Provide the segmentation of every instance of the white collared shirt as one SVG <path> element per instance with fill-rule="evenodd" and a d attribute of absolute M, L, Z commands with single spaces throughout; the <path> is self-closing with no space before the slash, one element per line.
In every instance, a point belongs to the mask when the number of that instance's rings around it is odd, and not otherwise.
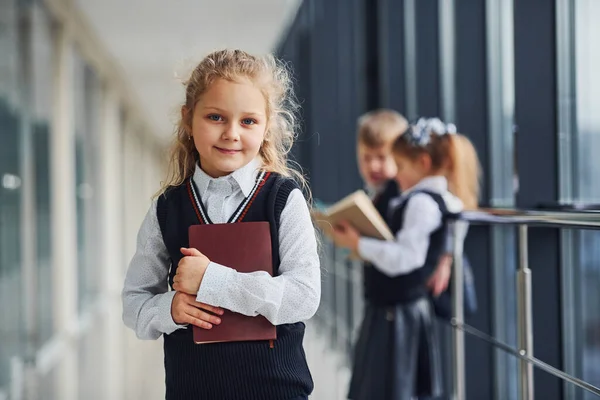
<path fill-rule="evenodd" d="M 358 251 L 361 257 L 370 262 L 383 273 L 391 277 L 407 274 L 423 266 L 425 262 L 429 246 L 430 235 L 442 225 L 442 215 L 438 205 L 429 195 L 422 193 L 417 193 L 408 199 L 404 213 L 404 220 L 402 229 L 396 233 L 396 240 L 392 242 L 363 237 L 359 241 Z M 422 189 L 441 194 L 450 212 L 460 212 L 463 208 L 462 202 L 448 191 L 448 186 L 446 178 L 441 176 L 434 176 L 425 178 L 412 188 L 402 193 L 400 197 L 390 202 L 390 210 L 400 206 L 411 191 Z"/>
<path fill-rule="evenodd" d="M 320 299 L 321 283 L 320 266 L 314 229 L 305 198 L 299 189 L 295 189 L 290 194 L 281 215 L 279 231 L 280 275 L 273 278 L 265 272 L 239 273 L 232 267 L 210 262 L 197 295 L 197 301 L 223 308 L 249 316 L 263 315 L 274 325 L 299 322 L 311 318 L 317 310 Z M 154 200 L 141 226 L 137 240 L 137 249 L 128 269 L 123 291 L 123 318 L 127 326 L 135 330 L 138 337 L 145 339 L 156 339 L 164 333 L 169 334 L 183 326 L 175 324 L 171 315 L 171 304 L 175 292 L 168 290 L 168 278 L 170 258 L 164 243 L 156 215 L 156 202 Z M 226 222 L 253 188 L 261 164 L 260 160 L 256 159 L 228 176 L 212 179 L 197 166 L 193 178 L 212 223 Z"/>
<path fill-rule="evenodd" d="M 363 189 L 367 195 L 368 195 L 371 200 L 375 199 L 375 198 L 378 194 L 384 190 L 385 186 L 386 185 L 382 185 L 378 187 L 373 186 L 369 185 L 365 185 Z"/>
<path fill-rule="evenodd" d="M 206 174 L 200 167 L 196 166 L 193 178 L 197 188 L 203 205 L 209 213 L 209 217 L 213 223 L 225 223 L 235 211 L 243 200 L 249 195 L 255 184 L 261 164 L 259 159 L 255 159 L 243 167 L 226 176 L 217 178 L 213 178 Z"/>

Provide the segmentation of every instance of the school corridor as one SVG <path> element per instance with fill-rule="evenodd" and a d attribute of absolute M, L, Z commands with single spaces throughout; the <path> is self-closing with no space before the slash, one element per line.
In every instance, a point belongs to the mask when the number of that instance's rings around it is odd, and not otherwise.
<path fill-rule="evenodd" d="M 144 342 L 122 323 L 121 292 L 126 269 L 135 249 L 138 229 L 166 173 L 168 149 L 184 95 L 183 81 L 197 62 L 211 50 L 232 46 L 254 53 L 274 52 L 293 68 L 296 94 L 301 106 L 298 138 L 291 155 L 307 175 L 316 204 L 327 205 L 362 187 L 355 155 L 357 118 L 370 109 L 393 108 L 412 121 L 421 116 L 438 117 L 453 124 L 474 143 L 482 165 L 481 212 L 463 216 L 471 224 L 464 248 L 457 242 L 455 255 L 468 255 L 474 276 L 465 276 L 462 261 L 453 265 L 454 319 L 437 323 L 442 336 L 445 398 L 460 400 L 590 400 L 600 398 L 600 209 L 600 23 L 600 0 L 128 0 L 0 0 L 0 400 L 151 400 L 165 398 L 162 339 Z M 316 387 L 311 400 L 346 399 L 354 344 L 363 310 L 362 267 L 325 239 L 321 248 L 322 296 L 318 312 L 307 324 L 304 346 Z M 466 316 L 458 289 L 472 277 L 477 295 L 478 311 Z"/>

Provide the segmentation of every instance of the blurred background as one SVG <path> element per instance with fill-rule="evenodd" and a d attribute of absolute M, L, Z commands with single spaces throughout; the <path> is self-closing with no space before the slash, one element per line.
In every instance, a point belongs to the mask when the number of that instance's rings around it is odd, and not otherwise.
<path fill-rule="evenodd" d="M 165 172 L 166 151 L 183 94 L 181 80 L 206 53 L 221 47 L 239 47 L 254 53 L 275 52 L 293 67 L 304 121 L 293 154 L 310 179 L 315 198 L 327 204 L 361 187 L 354 154 L 356 117 L 373 108 L 390 107 L 411 118 L 437 116 L 453 123 L 475 143 L 484 169 L 483 206 L 535 209 L 597 207 L 600 195 L 600 0 L 198 0 L 0 0 L 0 400 L 164 399 L 162 341 L 140 341 L 122 324 L 120 296 L 125 270 L 134 251 L 137 229 Z M 591 231 L 545 229 L 530 231 L 529 262 L 533 277 L 534 353 L 540 360 L 600 387 L 600 234 Z M 316 386 L 312 399 L 345 399 L 353 344 L 362 310 L 360 270 L 327 244 L 323 256 L 323 300 L 318 314 L 309 322 L 305 343 Z M 516 236 L 514 227 L 472 227 L 465 247 L 473 263 L 480 310 L 466 322 L 516 347 Z M 467 398 L 472 399 L 518 399 L 517 360 L 474 338 L 466 337 Z M 535 398 L 588 400 L 595 397 L 536 369 Z"/>

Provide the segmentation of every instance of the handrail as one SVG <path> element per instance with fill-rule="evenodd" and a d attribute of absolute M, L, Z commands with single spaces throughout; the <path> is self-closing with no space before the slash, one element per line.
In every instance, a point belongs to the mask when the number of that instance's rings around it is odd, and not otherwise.
<path fill-rule="evenodd" d="M 514 225 L 523 224 L 537 226 L 565 228 L 594 229 L 600 229 L 600 210 L 574 210 L 560 211 L 521 209 L 499 208 L 479 208 L 481 209 L 464 211 L 453 218 L 467 221 L 473 224 L 499 224 Z M 328 204 L 315 199 L 315 205 L 320 208 L 327 208 Z"/>
<path fill-rule="evenodd" d="M 472 224 L 495 224 L 518 225 L 524 224 L 530 226 L 565 228 L 592 229 L 600 229 L 600 211 L 549 211 L 529 210 L 507 209 L 488 209 L 490 208 L 471 211 L 465 211 L 458 215 L 457 219 L 467 221 Z"/>

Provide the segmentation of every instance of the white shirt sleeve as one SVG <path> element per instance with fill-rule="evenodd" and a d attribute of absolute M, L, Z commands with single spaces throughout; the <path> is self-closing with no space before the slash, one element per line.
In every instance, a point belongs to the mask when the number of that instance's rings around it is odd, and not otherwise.
<path fill-rule="evenodd" d="M 274 325 L 299 322 L 311 318 L 319 306 L 321 291 L 320 263 L 317 248 L 315 232 L 306 201 L 300 189 L 294 189 L 290 194 L 280 217 L 279 238 L 280 263 L 278 276 L 274 277 L 265 272 L 241 273 L 230 267 L 211 262 L 206 271 L 197 296 L 197 301 L 220 307 L 249 316 L 263 315 Z"/>
<path fill-rule="evenodd" d="M 122 293 L 123 313 L 124 324 L 134 330 L 139 339 L 158 339 L 163 333 L 168 334 L 186 325 L 178 325 L 173 321 L 171 313 L 171 305 L 175 291 L 168 291 L 168 277 L 170 265 L 170 258 L 162 237 L 156 214 L 156 201 L 154 201 L 144 219 L 137 236 L 137 248 L 128 268 Z"/>
<path fill-rule="evenodd" d="M 383 273 L 391 277 L 407 274 L 423 266 L 427 255 L 431 233 L 442 225 L 442 215 L 438 205 L 428 194 L 418 193 L 409 198 L 405 210 L 403 227 L 396 235 L 396 240 L 392 242 L 368 238 L 360 238 L 358 250 L 361 257 L 370 262 Z"/>

